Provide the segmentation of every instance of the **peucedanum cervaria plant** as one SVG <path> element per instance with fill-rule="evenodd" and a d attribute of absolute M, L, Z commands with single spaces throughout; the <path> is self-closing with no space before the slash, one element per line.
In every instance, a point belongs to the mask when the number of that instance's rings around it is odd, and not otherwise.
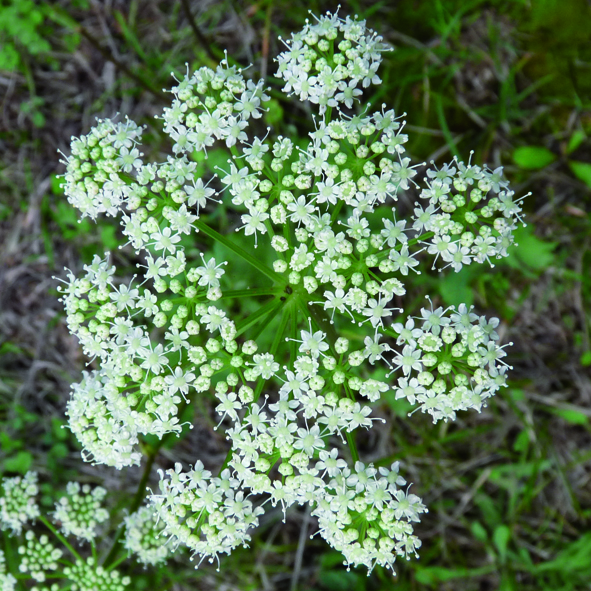
<path fill-rule="evenodd" d="M 145 505 L 124 518 L 123 548 L 126 552 L 115 561 L 103 561 L 98 557 L 97 540 L 101 528 L 109 518 L 109 513 L 103 504 L 107 491 L 103 488 L 72 482 L 67 483 L 66 492 L 55 504 L 54 511 L 44 514 L 37 501 L 39 490 L 37 472 L 27 472 L 23 477 L 3 478 L 0 484 L 0 530 L 11 535 L 4 537 L 4 550 L 0 549 L 0 591 L 14 591 L 19 581 L 33 581 L 32 591 L 58 591 L 69 589 L 76 591 L 123 591 L 130 583 L 130 577 L 121 575 L 114 567 L 130 555 L 145 566 L 165 563 L 171 550 L 159 537 L 164 525 L 157 523 L 153 512 Z"/>
<path fill-rule="evenodd" d="M 458 411 L 480 410 L 507 379 L 495 318 L 487 320 L 465 305 L 435 308 L 430 301 L 417 317 L 404 313 L 401 302 L 422 258 L 430 258 L 434 268 L 456 272 L 469 264 L 490 263 L 506 254 L 522 210 L 501 171 L 455 160 L 438 168 L 432 163 L 421 179 L 405 150 L 404 122 L 385 106 L 372 113 L 369 105 L 357 114 L 364 87 L 381 83 L 376 71 L 388 46 L 360 20 L 327 14 L 294 34 L 276 60 L 284 92 L 312 108 L 314 129 L 304 143 L 260 128 L 269 89 L 248 79 L 226 57 L 215 70 L 203 66 L 171 88 L 172 102 L 160 119 L 172 142 L 172 153 L 163 162 L 145 162 L 140 147 L 143 129 L 131 121 L 102 120 L 85 136 L 73 140 L 64 178 L 67 198 L 85 217 L 118 216 L 124 236 L 137 254 L 139 275 L 127 282 L 118 277 L 109 257 L 95 259 L 78 278 L 71 274 L 62 290 L 68 325 L 96 367 L 74 386 L 67 410 L 70 427 L 82 444 L 86 459 L 118 468 L 141 463 L 141 436 L 181 433 L 181 410 L 198 396 L 213 393 L 220 425 L 232 447 L 216 476 L 205 468 L 196 451 L 195 465 L 160 472 L 160 491 L 151 495 L 151 506 L 172 546 L 186 545 L 196 558 L 213 560 L 247 542 L 267 504 L 283 507 L 308 504 L 325 541 L 343 553 L 345 564 L 392 567 L 396 556 L 410 558 L 421 545 L 412 528 L 427 509 L 400 473 L 398 461 L 389 467 L 361 462 L 356 447 L 356 431 L 373 427 L 372 408 L 388 390 L 437 420 L 454 420 Z M 256 271 L 261 280 L 247 289 L 221 289 L 222 282 L 242 273 L 211 254 L 216 243 Z M 217 229 L 216 207 L 227 207 L 234 229 L 251 239 L 237 240 Z M 227 163 L 208 174 L 202 163 L 209 149 L 227 149 Z M 423 182 L 418 201 L 408 210 L 396 204 L 401 193 L 410 196 Z M 240 317 L 240 300 L 256 301 L 258 309 Z M 256 340 L 272 326 L 273 336 L 262 351 Z M 257 253 L 273 252 L 272 266 Z"/>

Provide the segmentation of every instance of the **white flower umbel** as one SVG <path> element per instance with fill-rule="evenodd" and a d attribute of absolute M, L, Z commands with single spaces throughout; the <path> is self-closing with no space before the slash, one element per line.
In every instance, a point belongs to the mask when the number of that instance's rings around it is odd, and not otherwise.
<path fill-rule="evenodd" d="M 0 498 L 0 529 L 5 530 L 10 530 L 14 534 L 20 534 L 24 525 L 29 521 L 34 521 L 40 514 L 38 505 L 35 498 L 38 492 L 37 477 L 37 472 L 27 472 L 23 477 L 5 478 L 2 481 L 2 495 Z"/>
<path fill-rule="evenodd" d="M 45 581 L 46 576 L 45 571 L 55 571 L 59 567 L 57 562 L 63 554 L 62 550 L 53 546 L 46 535 L 41 535 L 38 539 L 33 531 L 29 530 L 25 535 L 25 545 L 18 547 L 18 552 L 21 556 L 21 562 L 18 569 L 23 573 L 29 572 L 34 580 L 40 582 Z"/>
<path fill-rule="evenodd" d="M 67 535 L 73 535 L 82 540 L 91 541 L 96 537 L 96 529 L 99 524 L 107 520 L 109 516 L 109 512 L 100 505 L 108 492 L 102 487 L 96 487 L 92 489 L 88 484 L 81 485 L 77 482 L 69 482 L 66 489 L 67 495 L 57 501 L 53 515 L 53 521 L 60 525 L 63 532 Z"/>
<path fill-rule="evenodd" d="M 501 171 L 456 160 L 421 174 L 406 149 L 405 121 L 387 106 L 360 105 L 365 87 L 380 83 L 377 73 L 383 52 L 390 49 L 362 20 L 327 13 L 294 34 L 277 60 L 284 90 L 317 111 L 307 139 L 276 136 L 259 124 L 269 95 L 261 82 L 252 82 L 225 58 L 216 69 L 203 67 L 179 80 L 161 120 L 172 144 L 171 154 L 161 162 L 145 163 L 140 150 L 141 129 L 131 122 L 100 121 L 87 135 L 73 141 L 64 176 L 66 196 L 84 216 L 119 215 L 123 233 L 139 258 L 138 276 L 124 283 L 108 256 L 95 258 L 79 278 L 70 273 L 60 289 L 69 327 L 95 365 L 73 388 L 67 411 L 71 430 L 82 443 L 86 460 L 121 468 L 141 462 L 140 438 L 182 432 L 181 410 L 203 392 L 213 393 L 220 424 L 232 446 L 226 462 L 216 477 L 199 462 L 187 473 L 180 464 L 161 474 L 160 491 L 150 499 L 170 548 L 186 545 L 199 561 L 215 559 L 248 542 L 266 503 L 285 509 L 294 504 L 309 504 L 320 525 L 320 534 L 344 555 L 346 564 L 392 567 L 396 556 L 413 556 L 420 545 L 411 526 L 426 509 L 398 474 L 397 463 L 390 471 L 357 461 L 354 430 L 373 426 L 372 408 L 389 389 L 432 415 L 434 421 L 454 419 L 458 410 L 479 409 L 507 380 L 494 319 L 488 322 L 465 307 L 424 309 L 417 319 L 402 313 L 403 298 L 414 278 L 430 266 L 455 273 L 468 264 L 489 262 L 505 256 L 522 211 Z M 191 248 L 199 231 L 199 246 L 215 241 L 264 276 L 264 283 L 221 293 L 240 269 L 201 251 Z M 147 562 L 161 560 L 150 534 L 144 546 L 138 538 L 148 526 L 147 513 L 129 517 L 129 547 Z M 232 212 L 233 232 L 221 236 L 203 214 L 222 199 Z M 209 174 L 201 161 L 214 146 L 228 155 Z M 250 337 L 273 325 L 272 349 L 261 351 Z M 412 199 L 418 187 L 421 200 L 406 218 L 397 198 Z M 225 305 L 241 297 L 270 298 L 258 307 Z M 254 248 L 263 243 L 271 246 L 274 259 L 268 267 Z M 241 232 L 248 240 L 233 241 L 232 233 Z M 250 310 L 243 318 L 236 317 L 236 309 Z"/>
<path fill-rule="evenodd" d="M 93 557 L 89 557 L 85 559 L 77 559 L 75 563 L 71 566 L 67 566 L 63 569 L 64 575 L 74 583 L 72 588 L 81 591 L 94 591 L 98 589 L 102 591 L 125 591 L 131 582 L 131 579 L 127 576 L 122 577 L 120 573 L 116 570 L 106 570 L 102 566 L 98 565 Z"/>
<path fill-rule="evenodd" d="M 392 361 L 394 367 L 403 371 L 404 377 L 399 377 L 396 398 L 406 398 L 413 404 L 420 403 L 420 409 L 432 415 L 433 421 L 455 419 L 457 411 L 470 409 L 481 410 L 486 400 L 497 392 L 500 387 L 506 386 L 506 371 L 511 368 L 501 360 L 507 355 L 497 342 L 499 338 L 494 328 L 499 324 L 498 319 L 493 318 L 488 321 L 483 317 L 479 317 L 463 304 L 458 307 L 422 309 L 420 318 L 408 320 L 406 324 L 398 323 L 393 325 L 393 329 L 406 344 L 403 349 Z M 414 320 L 419 320 L 418 327 L 414 329 Z"/>
<path fill-rule="evenodd" d="M 166 540 L 161 534 L 164 527 L 163 522 L 156 522 L 154 514 L 150 507 L 143 506 L 134 513 L 124 518 L 125 526 L 125 534 L 124 545 L 125 549 L 134 554 L 138 561 L 146 565 L 159 565 L 165 562 L 171 551 L 170 545 L 165 544 Z"/>
<path fill-rule="evenodd" d="M 365 22 L 350 18 L 342 19 L 335 15 L 328 13 L 320 18 L 313 17 L 317 21 L 311 24 L 307 22 L 302 31 L 292 35 L 291 40 L 285 42 L 287 50 L 278 56 L 278 76 L 287 82 L 283 89 L 286 93 L 296 94 L 302 102 L 307 100 L 319 106 L 320 113 L 324 113 L 328 107 L 335 107 L 340 103 L 351 109 L 362 94 L 362 89 L 381 82 L 377 75 L 377 71 L 382 60 L 381 53 L 392 49 L 382 42 L 382 37 L 365 27 Z"/>

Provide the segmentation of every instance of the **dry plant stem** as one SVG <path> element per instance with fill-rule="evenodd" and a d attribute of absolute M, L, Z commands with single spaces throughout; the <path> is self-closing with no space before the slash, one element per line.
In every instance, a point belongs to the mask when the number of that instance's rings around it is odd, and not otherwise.
<path fill-rule="evenodd" d="M 168 100 L 163 93 L 155 88 L 141 77 L 136 74 L 131 70 L 127 66 L 108 51 L 101 46 L 99 41 L 84 27 L 78 24 L 77 28 L 78 32 L 83 36 L 104 56 L 106 60 L 111 61 L 115 66 L 126 74 L 135 81 L 143 88 L 152 94 L 162 103 L 168 103 Z"/>
<path fill-rule="evenodd" d="M 207 54 L 210 59 L 215 62 L 216 58 L 212 51 L 210 46 L 207 40 L 198 26 L 192 14 L 188 0 L 181 0 L 182 6 L 190 26 L 196 38 Z"/>
<path fill-rule="evenodd" d="M 64 26 L 68 27 L 84 37 L 97 49 L 106 60 L 112 62 L 116 67 L 127 75 L 147 91 L 155 96 L 161 104 L 168 104 L 168 99 L 163 92 L 155 88 L 140 76 L 136 74 L 122 62 L 113 55 L 113 53 L 103 48 L 99 40 L 95 37 L 82 25 L 63 12 L 54 7 L 46 12 L 46 16 L 52 20 Z"/>
<path fill-rule="evenodd" d="M 305 545 L 310 519 L 310 512 L 308 508 L 306 508 L 302 521 L 299 539 L 294 564 L 294 570 L 289 591 L 297 591 L 299 579 L 300 578 Z"/>

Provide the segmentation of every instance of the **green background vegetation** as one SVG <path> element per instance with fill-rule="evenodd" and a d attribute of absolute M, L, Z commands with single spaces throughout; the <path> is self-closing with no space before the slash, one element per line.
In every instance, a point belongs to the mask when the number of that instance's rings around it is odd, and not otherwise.
<path fill-rule="evenodd" d="M 342 14 L 358 14 L 397 48 L 386 55 L 380 74 L 384 82 L 365 96 L 376 108 L 383 102 L 407 115 L 408 149 L 415 161 L 447 161 L 454 155 L 504 167 L 518 196 L 532 191 L 525 204 L 529 226 L 520 230 L 510 256 L 493 268 L 473 265 L 457 274 L 421 275 L 406 300 L 407 311 L 418 310 L 427 292 L 441 304 L 474 303 L 480 312 L 500 317 L 503 341 L 511 341 L 512 382 L 480 415 L 463 413 L 455 424 L 432 425 L 427 415 L 407 419 L 407 403 L 387 397 L 376 410 L 389 421 L 359 440 L 361 454 L 369 460 L 386 457 L 403 462 L 402 472 L 431 510 L 416 531 L 423 541 L 421 559 L 399 564 L 397 579 L 377 568 L 369 579 L 362 570 L 347 572 L 320 537 L 309 538 L 316 526 L 303 509 L 289 511 L 285 525 L 279 511 L 269 513 L 253 536 L 252 546 L 223 559 L 219 573 L 207 564 L 195 572 L 185 556 L 156 572 L 129 567 L 139 589 L 200 589 L 356 591 L 385 590 L 587 590 L 591 576 L 591 344 L 591 8 L 586 0 L 393 0 L 378 2 L 347 2 Z M 13 475 L 33 468 L 40 473 L 44 506 L 50 506 L 69 478 L 99 484 L 112 491 L 109 500 L 115 517 L 122 515 L 141 477 L 139 470 L 116 471 L 81 463 L 78 446 L 64 427 L 64 407 L 70 382 L 77 380 L 85 361 L 67 331 L 52 277 L 66 266 L 76 271 L 95 254 L 114 249 L 117 264 L 131 272 L 130 257 L 110 221 L 80 223 L 59 189 L 57 148 L 67 153 L 70 136 L 86 133 L 96 117 L 122 113 L 148 126 L 144 147 L 147 157 L 160 158 L 169 148 L 154 117 L 169 100 L 170 74 L 216 63 L 228 48 L 230 59 L 267 78 L 273 99 L 265 120 L 276 132 L 301 137 L 311 124 L 305 110 L 294 109 L 279 91 L 272 57 L 282 50 L 277 38 L 300 28 L 309 8 L 317 14 L 336 7 L 330 2 L 271 1 L 64 1 L 0 0 L 0 475 Z M 225 455 L 224 435 L 214 433 L 210 399 L 205 396 L 194 408 L 196 430 L 161 451 L 155 463 L 163 468 L 200 459 L 214 469 Z M 219 208 L 220 224 L 231 226 L 231 212 Z M 243 274 L 231 288 L 248 287 L 251 278 Z M 214 151 L 205 166 L 213 168 L 223 155 Z"/>

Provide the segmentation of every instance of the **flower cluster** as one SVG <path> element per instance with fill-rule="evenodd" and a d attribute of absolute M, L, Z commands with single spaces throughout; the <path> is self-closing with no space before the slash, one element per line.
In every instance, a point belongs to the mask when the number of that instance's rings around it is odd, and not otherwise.
<path fill-rule="evenodd" d="M 313 505 L 312 514 L 319 518 L 321 536 L 344 554 L 347 564 L 392 567 L 396 554 L 407 557 L 421 544 L 412 533 L 412 524 L 425 509 L 419 498 L 397 487 L 406 483 L 398 474 L 398 463 L 391 470 L 357 462 L 351 471 L 336 446 L 331 448 L 326 444 L 332 435 L 344 443 L 346 436 L 359 427 L 369 428 L 372 423 L 371 408 L 354 400 L 354 390 L 375 401 L 389 386 L 374 379 L 361 379 L 358 369 L 364 359 L 363 351 L 348 352 L 349 344 L 343 337 L 334 344 L 339 359 L 328 355 L 329 345 L 323 332 L 301 331 L 299 354 L 291 370 L 285 367 L 280 377 L 279 366 L 270 354 L 254 354 L 248 371 L 268 377 L 275 374 L 283 381 L 277 402 L 261 405 L 253 401 L 252 390 L 229 391 L 227 383 L 217 383 L 216 395 L 220 403 L 216 409 L 222 420 L 229 417 L 235 425 L 225 433 L 232 443 L 233 454 L 226 469 L 216 478 L 199 462 L 188 472 L 183 472 L 181 464 L 161 475 L 160 494 L 152 497 L 156 512 L 167 523 L 163 533 L 186 545 L 203 558 L 213 558 L 249 541 L 248 528 L 257 524 L 262 508 L 253 506 L 244 491 L 266 495 L 273 506 L 280 504 L 284 510 L 295 503 Z M 349 396 L 339 397 L 334 389 L 343 384 Z M 272 469 L 275 464 L 281 480 L 272 479 Z M 256 343 L 246 342 L 251 354 L 256 350 Z"/>
<path fill-rule="evenodd" d="M 134 554 L 137 560 L 141 563 L 147 565 L 156 565 L 164 563 L 170 554 L 170 549 L 164 542 L 163 537 L 161 536 L 164 526 L 163 522 L 156 522 L 153 511 L 148 507 L 143 506 L 134 513 L 124 518 L 125 526 L 125 534 L 124 545 L 125 549 Z"/>
<path fill-rule="evenodd" d="M 61 529 L 67 535 L 72 535 L 82 540 L 91 541 L 95 538 L 97 525 L 107 520 L 109 516 L 109 512 L 100 505 L 108 491 L 101 487 L 92 488 L 87 484 L 81 485 L 77 482 L 69 482 L 66 489 L 67 495 L 60 498 L 56 505 L 56 510 L 53 516 L 55 521 L 61 523 Z"/>
<path fill-rule="evenodd" d="M 71 588 L 75 591 L 94 591 L 98 589 L 102 591 L 124 591 L 131 581 L 130 577 L 121 575 L 117 570 L 106 570 L 102 566 L 98 565 L 93 557 L 89 557 L 84 560 L 79 558 L 72 566 L 66 566 L 63 571 L 65 576 L 69 578 L 72 582 Z"/>
<path fill-rule="evenodd" d="M 22 556 L 19 570 L 23 573 L 30 572 L 32 578 L 36 581 L 41 582 L 45 581 L 46 571 L 56 571 L 58 567 L 57 561 L 60 559 L 63 553 L 60 549 L 53 546 L 46 535 L 41 535 L 38 539 L 33 531 L 29 530 L 25 535 L 25 545 L 18 547 L 18 553 Z"/>
<path fill-rule="evenodd" d="M 287 50 L 278 56 L 278 76 L 287 82 L 283 90 L 287 93 L 295 94 L 303 101 L 307 100 L 318 105 L 321 115 L 329 107 L 335 107 L 342 103 L 351 109 L 354 100 L 358 100 L 362 93 L 358 87 L 360 83 L 364 87 L 381 82 L 376 73 L 381 62 L 381 53 L 390 49 L 376 33 L 366 28 L 365 22 L 350 18 L 342 19 L 335 15 L 328 13 L 313 24 L 307 23 L 301 31 L 292 35 L 291 40 L 286 42 Z"/>
<path fill-rule="evenodd" d="M 517 220 L 522 221 L 520 203 L 524 198 L 514 199 L 514 192 L 508 189 L 508 182 L 503 177 L 501 167 L 493 170 L 470 164 L 466 165 L 454 159 L 451 165 L 445 165 L 440 169 L 427 169 L 427 187 L 421 191 L 420 197 L 428 200 L 429 219 L 425 219 L 424 230 L 434 233 L 427 243 L 429 253 L 435 255 L 435 261 L 439 257 L 456 271 L 473 261 L 480 263 L 488 262 L 492 266 L 491 258 L 501 258 L 507 256 L 507 248 L 514 242 L 512 233 L 516 228 Z"/>
<path fill-rule="evenodd" d="M 75 386 L 67 410 L 71 428 L 95 462 L 121 467 L 139 463 L 141 455 L 137 449 L 138 435 L 151 433 L 161 437 L 168 433 L 179 433 L 182 427 L 178 420 L 179 405 L 186 399 L 190 388 L 200 393 L 209 389 L 212 375 L 229 365 L 228 358 L 237 351 L 235 323 L 227 318 L 226 312 L 207 301 L 219 295 L 210 293 L 219 289 L 219 279 L 224 272 L 212 259 L 195 266 L 186 273 L 185 285 L 173 280 L 170 287 L 158 273 L 157 262 L 149 258 L 146 276 L 150 277 L 152 267 L 156 268 L 155 292 L 161 293 L 171 288 L 178 296 L 176 303 L 171 299 L 159 300 L 149 288 L 134 288 L 132 283 L 116 286 L 113 280 L 114 269 L 107 260 L 96 257 L 93 263 L 85 267 L 86 274 L 79 279 L 71 275 L 63 296 L 70 330 L 78 336 L 86 354 L 101 361 L 101 369 L 84 374 L 84 380 Z M 158 327 L 167 326 L 164 336 L 165 344 L 153 342 L 150 335 L 148 318 Z M 199 334 L 211 334 L 204 347 L 191 345 L 190 341 Z M 142 316 L 146 323 L 137 322 Z"/>
<path fill-rule="evenodd" d="M 457 411 L 472 409 L 480 411 L 484 401 L 506 385 L 506 372 L 509 367 L 501 360 L 507 355 L 497 343 L 499 337 L 494 329 L 500 323 L 496 317 L 488 320 L 484 317 L 479 317 L 463 304 L 457 309 L 451 305 L 446 311 L 441 307 L 434 310 L 422 308 L 420 318 L 409 318 L 405 324 L 395 323 L 392 328 L 398 336 L 397 344 L 405 346 L 392 361 L 395 368 L 402 370 L 403 376 L 398 378 L 396 398 L 406 398 L 411 404 L 420 403 L 420 409 L 432 415 L 434 422 L 440 419 L 455 420 Z M 415 327 L 415 320 L 419 321 Z"/>
<path fill-rule="evenodd" d="M 86 216 L 119 215 L 124 235 L 139 257 L 140 280 L 122 281 L 108 255 L 95 258 L 78 278 L 71 272 L 61 289 L 69 330 L 78 337 L 86 355 L 98 363 L 73 389 L 67 412 L 71 429 L 83 445 L 86 459 L 120 468 L 141 462 L 140 437 L 182 432 L 181 411 L 200 394 L 210 393 L 232 449 L 218 476 L 198 462 L 187 472 L 181 465 L 160 474 L 160 491 L 150 498 L 159 526 L 154 525 L 147 509 L 129 516 L 126 546 L 148 564 L 166 557 L 157 535 L 169 537 L 174 548 L 185 544 L 200 559 L 212 560 L 247 542 L 266 504 L 288 506 L 309 504 L 324 538 L 344 555 L 346 565 L 392 566 L 397 555 L 408 558 L 421 546 L 412 527 L 426 509 L 399 474 L 398 462 L 388 469 L 359 461 L 353 432 L 373 425 L 372 408 L 389 389 L 431 415 L 434 421 L 454 419 L 458 410 L 479 409 L 505 383 L 506 369 L 494 319 L 488 321 L 465 307 L 421 309 L 419 318 L 407 315 L 400 307 L 408 282 L 428 258 L 442 270 L 459 271 L 465 264 L 489 262 L 505 256 L 522 209 L 500 170 L 458 161 L 428 169 L 423 181 L 405 149 L 404 121 L 385 106 L 373 113 L 352 111 L 365 86 L 380 83 L 376 73 L 386 44 L 361 21 L 327 14 L 294 35 L 277 61 L 286 91 L 317 105 L 319 116 L 307 141 L 256 135 L 268 96 L 262 83 L 255 84 L 224 59 L 217 69 L 202 68 L 178 81 L 171 106 L 163 112 L 164 131 L 171 137 L 173 155 L 159 163 L 144 163 L 140 149 L 141 129 L 132 122 L 101 121 L 87 135 L 74 140 L 64 176 L 67 199 Z M 191 254 L 192 236 L 198 232 L 200 243 L 218 242 L 261 273 L 265 283 L 250 290 L 224 289 L 225 262 L 205 253 Z M 223 200 L 231 207 L 235 230 L 264 243 L 275 260 L 271 266 L 210 226 L 208 204 Z M 196 155 L 218 142 L 228 149 L 228 164 L 208 176 Z M 236 298 L 269 298 L 245 318 L 234 317 Z M 400 194 L 410 197 L 421 181 L 425 183 L 409 215 L 395 205 Z M 260 352 L 256 339 L 278 317 L 271 349 Z"/>
<path fill-rule="evenodd" d="M 2 482 L 3 488 L 3 496 L 0 497 L 0 529 L 4 530 L 9 529 L 15 534 L 20 534 L 24 525 L 29 521 L 34 521 L 40 514 L 35 498 L 38 492 L 37 479 L 37 472 L 27 472 L 24 477 L 5 478 Z"/>
<path fill-rule="evenodd" d="M 1 531 L 9 530 L 21 539 L 16 542 L 18 561 L 10 567 L 18 570 L 19 576 L 16 572 L 6 573 L 4 552 L 0 551 L 0 591 L 14 591 L 17 580 L 16 575 L 22 579 L 29 578 L 38 583 L 57 578 L 70 579 L 68 589 L 83 591 L 123 591 L 130 582 L 129 577 L 122 577 L 117 570 L 98 565 L 92 557 L 83 559 L 63 536 L 73 538 L 80 544 L 85 541 L 91 541 L 95 553 L 94 538 L 96 525 L 108 518 L 108 513 L 100 504 L 107 492 L 99 486 L 91 490 L 89 486 L 73 482 L 67 483 L 67 494 L 55 503 L 55 511 L 46 517 L 41 514 L 35 498 L 38 493 L 36 472 L 27 472 L 24 477 L 2 478 L 3 495 L 0 499 L 2 510 Z M 39 534 L 30 528 L 20 537 L 26 522 L 38 518 L 61 545 L 63 549 L 54 545 L 48 534 Z M 32 591 L 56 591 L 63 588 L 59 585 L 47 583 L 47 587 L 33 586 Z M 55 526 L 61 526 L 64 535 L 57 533 Z"/>

